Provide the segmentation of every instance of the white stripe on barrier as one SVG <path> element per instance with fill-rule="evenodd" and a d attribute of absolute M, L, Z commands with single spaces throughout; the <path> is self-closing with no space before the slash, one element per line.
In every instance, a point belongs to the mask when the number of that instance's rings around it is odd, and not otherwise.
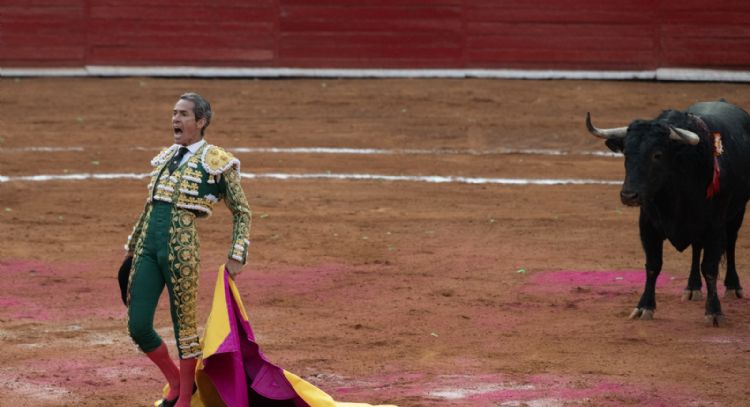
<path fill-rule="evenodd" d="M 79 68 L 0 68 L 0 77 L 46 77 L 95 76 L 111 77 L 132 76 L 217 78 L 479 78 L 502 79 L 562 79 L 605 80 L 633 80 L 699 81 L 750 82 L 750 71 L 739 71 L 715 69 L 671 68 L 658 68 L 654 70 L 636 71 L 610 71 L 543 69 L 336 69 L 314 68 L 256 68 L 222 67 L 170 66 L 114 66 L 89 65 Z"/>
<path fill-rule="evenodd" d="M 735 82 L 750 82 L 750 71 L 682 68 L 658 68 L 654 70 L 615 71 L 601 70 L 545 70 L 523 69 L 336 69 L 314 68 L 283 68 L 202 67 L 188 66 L 143 66 L 139 67 L 90 65 L 78 68 L 0 68 L 0 77 L 60 77 L 83 76 L 120 77 L 145 76 L 158 77 L 261 78 L 444 78 L 534 79 L 614 80 L 720 81 Z"/>
<path fill-rule="evenodd" d="M 302 180 L 308 179 L 374 181 L 407 182 L 440 183 L 485 184 L 520 185 L 617 185 L 622 181 L 599 180 L 593 179 L 540 179 L 506 178 L 468 177 L 458 176 L 415 176 L 397 175 L 363 174 L 352 173 L 348 174 L 320 173 L 301 174 L 279 173 L 243 173 L 241 177 L 251 179 Z M 0 182 L 10 182 L 29 181 L 33 182 L 54 181 L 105 180 L 122 179 L 140 179 L 147 178 L 150 174 L 122 173 L 101 173 L 97 174 L 87 173 L 77 174 L 43 175 L 17 176 L 0 176 Z"/>

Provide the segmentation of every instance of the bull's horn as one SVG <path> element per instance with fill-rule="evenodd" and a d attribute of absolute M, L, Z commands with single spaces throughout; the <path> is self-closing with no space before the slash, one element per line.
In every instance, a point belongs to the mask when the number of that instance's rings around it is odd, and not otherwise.
<path fill-rule="evenodd" d="M 688 144 L 692 145 L 696 145 L 700 142 L 700 137 L 695 133 L 691 131 L 679 128 L 671 127 L 670 125 L 670 139 L 676 140 Z"/>
<path fill-rule="evenodd" d="M 590 112 L 587 112 L 586 119 L 586 126 L 589 132 L 593 135 L 600 138 L 608 139 L 612 139 L 625 138 L 627 131 L 627 127 L 623 127 L 607 129 L 601 129 L 597 128 L 592 125 L 590 116 Z"/>

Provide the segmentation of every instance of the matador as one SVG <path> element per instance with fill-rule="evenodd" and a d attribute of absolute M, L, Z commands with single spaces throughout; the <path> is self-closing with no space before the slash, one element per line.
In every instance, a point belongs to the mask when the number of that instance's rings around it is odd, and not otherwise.
<path fill-rule="evenodd" d="M 247 259 L 251 213 L 240 182 L 240 161 L 224 149 L 207 143 L 203 138 L 212 116 L 211 106 L 203 97 L 195 93 L 182 94 L 173 109 L 172 124 L 175 144 L 161 151 L 151 162 L 154 168 L 150 175 L 146 204 L 135 225 L 126 245 L 127 255 L 132 257 L 132 267 L 127 285 L 128 329 L 130 336 L 142 351 L 157 365 L 169 384 L 169 392 L 161 402 L 161 406 L 188 406 L 194 387 L 194 376 L 197 360 L 201 353 L 198 334 L 196 313 L 200 259 L 196 219 L 210 216 L 215 203 L 223 199 L 233 216 L 232 239 L 226 266 L 231 276 L 238 275 Z M 168 290 L 171 315 L 180 363 L 178 367 L 170 357 L 167 347 L 153 327 L 154 314 L 164 287 Z"/>

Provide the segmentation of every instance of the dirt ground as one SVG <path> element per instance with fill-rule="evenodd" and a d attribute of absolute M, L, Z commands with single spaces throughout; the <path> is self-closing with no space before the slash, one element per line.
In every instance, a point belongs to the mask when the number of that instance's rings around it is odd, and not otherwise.
<path fill-rule="evenodd" d="M 665 245 L 665 265 L 657 291 L 658 308 L 653 322 L 626 319 L 639 298 L 644 279 L 636 210 L 620 205 L 617 184 L 545 185 L 434 183 L 415 180 L 285 179 L 246 177 L 242 181 L 254 213 L 250 262 L 237 281 L 259 342 L 269 358 L 341 400 L 419 406 L 745 406 L 750 402 L 750 304 L 747 299 L 722 301 L 727 320 L 719 329 L 704 325 L 702 302 L 681 302 L 686 279 L 690 256 Z M 609 150 L 586 132 L 582 121 L 589 110 L 600 127 L 624 126 L 633 119 L 655 117 L 663 108 L 684 108 L 696 101 L 724 98 L 749 108 L 749 84 L 561 81 L 453 80 L 207 80 L 128 78 L 0 79 L 0 84 L 0 195 L 0 341 L 4 355 L 0 370 L 0 406 L 148 406 L 158 397 L 162 378 L 128 338 L 116 280 L 123 244 L 145 200 L 147 179 L 30 180 L 22 176 L 149 172 L 149 159 L 171 142 L 170 111 L 179 94 L 192 89 L 213 102 L 215 117 L 206 139 L 226 148 L 298 148 L 329 147 L 385 150 L 373 154 L 235 150 L 244 174 L 365 174 L 411 176 L 458 176 L 478 178 L 622 180 L 622 158 L 591 154 Z M 222 205 L 200 224 L 203 263 L 199 320 L 205 321 L 218 268 L 228 249 L 231 218 Z M 740 232 L 737 261 L 741 280 L 750 285 L 750 240 L 747 227 Z M 164 297 L 156 320 L 159 332 L 173 341 Z"/>

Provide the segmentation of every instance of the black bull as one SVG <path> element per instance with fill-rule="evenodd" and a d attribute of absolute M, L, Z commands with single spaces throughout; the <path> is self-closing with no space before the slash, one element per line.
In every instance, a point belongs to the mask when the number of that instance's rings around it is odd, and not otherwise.
<path fill-rule="evenodd" d="M 644 291 L 630 318 L 651 319 L 656 306 L 655 291 L 656 280 L 662 268 L 664 239 L 668 239 L 679 252 L 692 245 L 692 263 L 685 297 L 694 299 L 700 296 L 701 282 L 699 271 L 705 279 L 707 290 L 705 308 L 705 319 L 717 327 L 722 314 L 717 288 L 720 258 L 726 253 L 727 272 L 724 281 L 727 296 L 742 297 L 742 290 L 735 266 L 735 245 L 750 194 L 750 116 L 741 108 L 723 101 L 695 103 L 685 111 L 666 110 L 654 120 L 635 120 L 627 127 L 600 129 L 593 126 L 587 114 L 586 127 L 594 135 L 605 139 L 609 149 L 624 153 L 626 174 L 620 196 L 623 204 L 640 207 L 639 225 L 640 236 L 646 259 L 646 282 Z"/>

